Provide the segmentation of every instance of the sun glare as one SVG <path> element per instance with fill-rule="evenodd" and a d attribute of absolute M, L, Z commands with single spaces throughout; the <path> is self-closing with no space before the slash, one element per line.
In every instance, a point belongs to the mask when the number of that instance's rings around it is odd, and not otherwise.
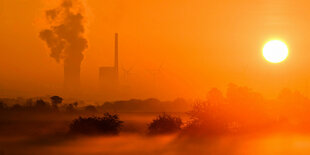
<path fill-rule="evenodd" d="M 272 63 L 279 63 L 283 61 L 287 58 L 288 54 L 288 50 L 287 45 L 283 42 L 279 40 L 272 40 L 265 44 L 263 50 L 263 55 L 266 60 Z"/>

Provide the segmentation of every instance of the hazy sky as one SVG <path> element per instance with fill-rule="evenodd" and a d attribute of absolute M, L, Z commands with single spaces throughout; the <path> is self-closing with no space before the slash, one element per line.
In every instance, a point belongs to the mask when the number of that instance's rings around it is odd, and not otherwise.
<path fill-rule="evenodd" d="M 115 32 L 119 33 L 120 66 L 127 69 L 133 67 L 130 77 L 125 80 L 121 72 L 122 83 L 131 87 L 134 93 L 133 97 L 156 97 L 163 98 L 186 97 L 203 97 L 211 87 L 225 88 L 230 82 L 249 87 L 269 97 L 275 97 L 283 87 L 299 90 L 308 95 L 308 84 L 310 59 L 308 37 L 310 33 L 310 17 L 309 2 L 305 0 L 224 0 L 210 1 L 200 0 L 85 0 L 87 15 L 87 35 L 89 47 L 84 53 L 84 59 L 82 63 L 81 82 L 86 94 L 92 94 L 98 82 L 98 67 L 113 64 L 113 41 Z M 51 5 L 49 0 L 0 0 L 0 52 L 0 96 L 33 96 L 59 93 L 63 84 L 63 66 L 50 57 L 49 52 L 44 43 L 39 37 L 39 33 L 44 27 L 41 21 L 45 9 L 57 6 L 56 0 Z M 263 59 L 261 51 L 264 43 L 273 38 L 282 40 L 288 44 L 290 52 L 288 59 L 281 64 L 272 64 Z M 161 72 L 154 75 L 154 70 L 158 70 L 162 66 Z"/>

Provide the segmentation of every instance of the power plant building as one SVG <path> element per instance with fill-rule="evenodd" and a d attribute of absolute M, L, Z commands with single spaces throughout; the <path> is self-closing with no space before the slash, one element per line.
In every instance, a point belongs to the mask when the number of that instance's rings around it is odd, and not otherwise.
<path fill-rule="evenodd" d="M 119 69 L 118 64 L 118 35 L 116 32 L 115 37 L 115 55 L 114 66 L 110 66 L 100 67 L 99 70 L 99 82 L 100 88 L 105 94 L 110 95 L 111 95 L 112 92 L 114 95 L 118 88 L 119 75 L 118 70 Z"/>

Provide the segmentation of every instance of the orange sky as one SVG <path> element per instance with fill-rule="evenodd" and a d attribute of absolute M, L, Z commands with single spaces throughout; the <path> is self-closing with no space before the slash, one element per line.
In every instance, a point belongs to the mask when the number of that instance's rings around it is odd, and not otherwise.
<path fill-rule="evenodd" d="M 113 40 L 114 32 L 118 32 L 120 41 L 120 66 L 127 68 L 133 67 L 132 73 L 128 80 L 122 80 L 123 85 L 127 85 L 131 87 L 134 93 L 131 97 L 157 97 L 165 99 L 179 97 L 193 98 L 205 96 L 207 90 L 214 86 L 224 90 L 229 82 L 249 87 L 269 97 L 275 97 L 282 88 L 289 88 L 300 91 L 309 96 L 307 82 L 310 75 L 308 71 L 310 55 L 308 51 L 310 45 L 308 41 L 310 22 L 309 2 L 305 0 L 222 0 L 218 1 L 192 0 L 85 0 L 87 7 L 87 36 L 89 43 L 89 47 L 84 53 L 84 59 L 82 63 L 81 84 L 86 96 L 91 94 L 96 88 L 98 80 L 98 67 L 113 64 Z M 35 96 L 59 93 L 62 87 L 63 75 L 63 66 L 50 57 L 49 52 L 44 43 L 38 36 L 42 26 L 40 20 L 45 9 L 55 6 L 56 2 L 50 4 L 48 0 L 0 0 L 0 92 L 0 97 L 11 96 Z M 261 51 L 263 44 L 267 41 L 274 38 L 281 39 L 288 44 L 290 52 L 288 59 L 281 64 L 272 64 L 265 61 L 262 56 Z M 152 74 L 153 70 L 158 69 L 162 64 L 162 71 L 155 78 Z"/>

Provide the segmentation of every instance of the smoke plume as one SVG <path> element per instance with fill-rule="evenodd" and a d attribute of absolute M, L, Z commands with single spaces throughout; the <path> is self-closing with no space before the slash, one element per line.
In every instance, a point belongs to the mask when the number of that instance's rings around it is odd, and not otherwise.
<path fill-rule="evenodd" d="M 83 52 L 87 47 L 87 41 L 83 35 L 84 31 L 85 31 L 84 27 L 84 23 L 83 8 L 82 4 L 76 0 L 63 0 L 61 4 L 58 8 L 48 10 L 44 13 L 49 24 L 49 28 L 45 29 L 40 32 L 40 38 L 45 41 L 51 52 L 50 56 L 54 58 L 58 63 L 61 59 L 65 61 L 69 59 L 73 59 L 77 61 L 81 62 L 83 58 Z"/>
<path fill-rule="evenodd" d="M 40 32 L 40 38 L 45 41 L 51 52 L 50 56 L 54 58 L 58 62 L 63 60 L 64 64 L 64 81 L 65 91 L 71 94 L 75 94 L 79 87 L 80 79 L 80 69 L 81 63 L 83 59 L 83 52 L 87 47 L 87 41 L 84 35 L 85 28 L 84 15 L 84 10 L 83 6 L 81 2 L 77 0 L 63 0 L 60 6 L 54 9 L 48 10 L 45 12 L 46 20 L 48 21 L 49 27 L 45 29 Z"/>

